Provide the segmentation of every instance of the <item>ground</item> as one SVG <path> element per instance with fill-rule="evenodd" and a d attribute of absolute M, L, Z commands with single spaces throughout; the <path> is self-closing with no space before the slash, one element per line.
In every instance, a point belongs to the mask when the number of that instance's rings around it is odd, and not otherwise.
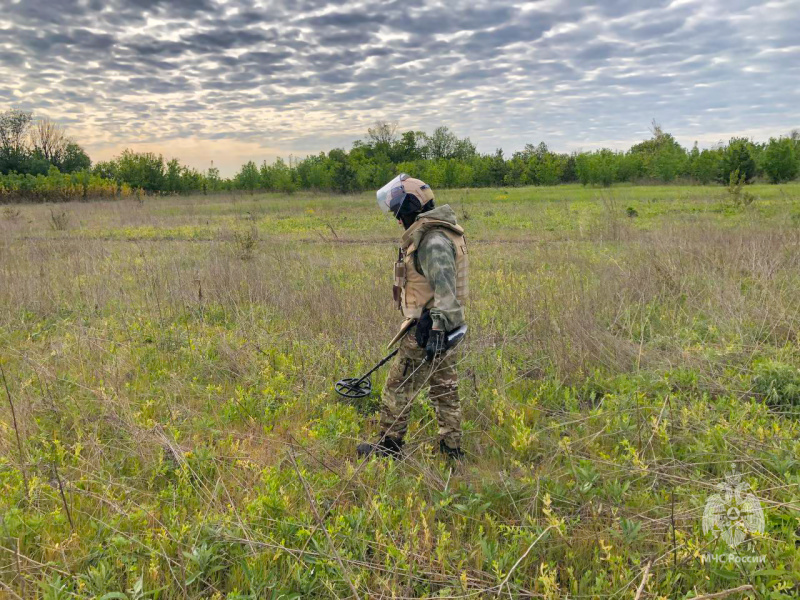
<path fill-rule="evenodd" d="M 7 388 L 0 386 L 0 598 L 337 598 L 488 597 L 685 598 L 751 585 L 727 597 L 792 598 L 799 590 L 800 434 L 800 185 L 747 187 L 752 199 L 715 187 L 526 188 L 441 191 L 436 202 L 451 203 L 467 232 L 470 256 L 469 337 L 459 358 L 467 461 L 455 470 L 435 452 L 435 417 L 423 394 L 415 404 L 405 460 L 358 462 L 354 446 L 376 434 L 378 396 L 387 368 L 374 377 L 375 396 L 348 404 L 331 392 L 335 380 L 360 374 L 381 358 L 401 319 L 391 308 L 392 267 L 400 228 L 377 209 L 373 195 L 236 195 L 132 199 L 115 202 L 0 206 L 0 359 Z M 734 469 L 763 510 L 765 526 L 733 549 L 703 529 L 704 506 Z"/>

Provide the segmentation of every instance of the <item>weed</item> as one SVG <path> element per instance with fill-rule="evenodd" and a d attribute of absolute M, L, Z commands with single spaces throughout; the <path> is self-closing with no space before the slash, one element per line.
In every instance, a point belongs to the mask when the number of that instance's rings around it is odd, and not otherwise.
<path fill-rule="evenodd" d="M 104 561 L 96 565 L 88 568 L 87 572 L 79 576 L 79 581 L 83 583 L 86 587 L 90 591 L 97 596 L 101 596 L 116 589 L 117 583 L 117 576 L 113 569 Z"/>
<path fill-rule="evenodd" d="M 619 206 L 616 195 L 611 191 L 599 191 L 599 198 L 603 209 L 599 213 L 595 215 L 589 229 L 589 234 L 591 238 L 600 241 L 619 241 L 629 234 L 628 224 L 623 221 L 623 213 Z"/>
<path fill-rule="evenodd" d="M 51 207 L 50 212 L 50 225 L 53 230 L 58 231 L 63 231 L 67 230 L 70 221 L 70 217 L 66 210 L 60 209 L 53 210 Z"/>
<path fill-rule="evenodd" d="M 184 552 L 184 556 L 188 560 L 189 570 L 187 574 L 186 585 L 188 586 L 205 580 L 207 585 L 213 576 L 224 568 L 218 546 L 204 543 L 191 549 L 191 552 Z"/>
<path fill-rule="evenodd" d="M 626 518 L 621 518 L 620 523 L 622 537 L 625 543 L 630 544 L 634 544 L 640 541 L 643 536 L 642 526 L 642 522 Z"/>
<path fill-rule="evenodd" d="M 774 406 L 800 406 L 800 368 L 773 360 L 768 360 L 756 364 L 753 380 L 753 391 L 765 398 L 768 403 Z"/>
<path fill-rule="evenodd" d="M 41 590 L 41 600 L 67 600 L 72 597 L 72 585 L 70 579 L 63 579 L 60 573 L 55 573 L 47 580 L 39 582 Z"/>
<path fill-rule="evenodd" d="M 236 255 L 243 260 L 252 260 L 260 242 L 259 232 L 256 226 L 252 226 L 246 229 L 240 229 L 233 232 L 233 243 Z"/>

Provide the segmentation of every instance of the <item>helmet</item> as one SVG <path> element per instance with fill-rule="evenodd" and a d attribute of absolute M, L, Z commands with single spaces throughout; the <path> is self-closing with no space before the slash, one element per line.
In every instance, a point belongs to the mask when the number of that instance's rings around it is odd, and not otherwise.
<path fill-rule="evenodd" d="M 423 207 L 435 198 L 430 186 L 418 179 L 411 178 L 403 172 L 377 191 L 377 199 L 378 205 L 383 212 L 390 212 L 397 217 L 407 193 L 416 197 L 422 207 Z"/>

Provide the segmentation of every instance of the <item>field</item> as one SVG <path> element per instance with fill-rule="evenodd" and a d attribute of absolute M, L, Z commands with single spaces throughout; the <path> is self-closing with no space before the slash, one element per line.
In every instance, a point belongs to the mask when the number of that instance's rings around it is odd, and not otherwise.
<path fill-rule="evenodd" d="M 364 372 L 383 355 L 400 319 L 391 306 L 391 269 L 401 228 L 378 211 L 373 195 L 224 195 L 0 207 L 0 401 L 0 598 L 283 598 L 690 598 L 746 586 L 726 597 L 790 598 L 800 591 L 800 185 L 747 186 L 752 199 L 718 187 L 522 188 L 442 191 L 436 203 L 451 203 L 468 235 L 470 266 L 469 338 L 459 357 L 467 460 L 455 470 L 435 452 L 435 416 L 423 393 L 414 407 L 405 460 L 357 462 L 355 445 L 376 434 L 378 399 L 386 368 L 375 377 L 373 398 L 346 404 L 331 392 L 335 380 Z M 705 502 L 734 469 L 759 500 L 765 516 L 764 531 L 732 549 L 702 529 Z M 747 560 L 709 560 L 729 553 Z"/>

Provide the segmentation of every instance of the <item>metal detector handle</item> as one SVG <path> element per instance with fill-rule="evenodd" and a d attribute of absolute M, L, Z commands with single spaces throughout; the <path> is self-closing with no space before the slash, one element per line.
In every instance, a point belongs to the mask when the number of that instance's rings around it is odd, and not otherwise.
<path fill-rule="evenodd" d="M 467 325 L 463 325 L 446 334 L 444 341 L 444 350 L 443 354 L 458 345 L 464 338 L 467 332 Z M 431 358 L 426 356 L 425 360 L 434 360 Z"/>
<path fill-rule="evenodd" d="M 414 326 L 417 324 L 417 319 L 406 319 L 401 325 L 400 330 L 390 342 L 387 346 L 387 349 L 392 347 L 395 343 L 402 339 L 410 330 Z"/>

